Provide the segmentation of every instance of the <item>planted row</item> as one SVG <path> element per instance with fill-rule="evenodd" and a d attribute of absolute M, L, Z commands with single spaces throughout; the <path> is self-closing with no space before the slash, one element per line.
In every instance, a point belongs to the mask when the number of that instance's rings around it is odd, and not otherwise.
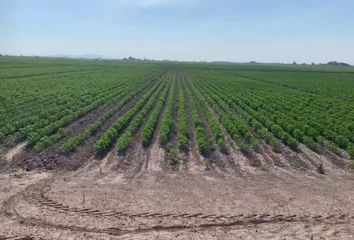
<path fill-rule="evenodd" d="M 142 144 L 145 147 L 147 147 L 151 142 L 153 135 L 155 129 L 162 110 L 165 103 L 166 95 L 164 94 L 162 94 L 158 99 L 157 103 L 148 120 L 142 132 L 141 138 Z M 167 91 L 164 92 L 167 93 Z"/>
<path fill-rule="evenodd" d="M 218 145 L 221 151 L 226 151 L 226 144 L 222 131 L 219 121 L 216 118 L 210 111 L 207 101 L 203 98 L 209 95 L 208 93 L 203 96 L 195 85 L 193 85 L 192 90 L 193 90 L 193 94 L 196 98 L 197 99 L 206 119 L 215 139 L 216 144 Z M 192 81 L 191 79 L 191 83 L 194 83 L 193 79 Z"/>
<path fill-rule="evenodd" d="M 195 100 L 189 88 L 187 87 L 185 81 L 186 81 L 184 78 L 183 82 L 184 86 L 184 90 L 186 91 L 187 97 L 187 101 L 189 102 L 192 118 L 194 125 L 196 140 L 198 148 L 201 154 L 205 156 L 208 156 L 212 147 L 212 142 L 207 136 L 206 131 L 203 125 L 201 120 L 202 116 L 201 117 L 197 109 L 197 105 Z"/>
<path fill-rule="evenodd" d="M 228 106 L 236 110 L 240 111 L 239 106 L 258 121 L 252 121 L 253 123 L 254 131 L 260 135 L 260 136 L 267 137 L 267 141 L 271 144 L 274 149 L 278 151 L 279 149 L 279 144 L 275 141 L 270 138 L 266 130 L 262 130 L 262 135 L 260 131 L 262 126 L 257 123 L 264 124 L 262 125 L 270 131 L 275 137 L 281 140 L 288 146 L 292 149 L 296 151 L 298 150 L 298 143 L 295 138 L 294 138 L 289 134 L 281 127 L 268 118 L 267 119 L 267 115 L 259 113 L 260 108 L 258 112 L 253 109 L 242 101 L 241 99 L 237 98 L 234 94 L 232 95 L 230 91 L 223 86 L 214 86 L 216 92 L 223 92 L 224 94 L 220 97 L 226 102 Z M 244 129 L 240 129 L 241 131 L 241 136 L 247 139 L 251 138 L 251 133 L 245 135 Z"/>
<path fill-rule="evenodd" d="M 134 107 L 127 111 L 125 114 L 118 118 L 118 120 L 112 124 L 112 126 L 106 130 L 100 138 L 96 141 L 95 146 L 96 153 L 101 155 L 102 154 L 106 153 L 118 137 L 121 131 L 124 127 L 126 127 L 129 122 L 134 116 L 137 113 L 141 110 L 146 103 L 146 102 L 153 94 L 156 90 L 162 87 L 161 82 L 160 80 L 157 84 L 156 84 L 142 96 L 134 106 Z"/>
<path fill-rule="evenodd" d="M 119 137 L 117 141 L 116 146 L 118 152 L 121 153 L 125 152 L 131 142 L 133 135 L 137 132 L 139 128 L 143 123 L 144 120 L 149 113 L 153 108 L 155 105 L 156 101 L 159 97 L 160 93 L 164 98 L 166 96 L 167 92 L 167 88 L 165 85 L 164 88 L 159 90 L 155 92 L 138 114 L 133 118 L 129 124 L 129 125 L 125 132 Z"/>
<path fill-rule="evenodd" d="M 189 139 L 188 132 L 186 108 L 185 99 L 186 98 L 185 93 L 182 88 L 181 78 L 179 78 L 178 83 L 178 132 L 177 139 L 179 148 L 185 152 L 188 148 Z"/>
<path fill-rule="evenodd" d="M 115 104 L 113 108 L 106 112 L 96 120 L 96 121 L 89 125 L 87 129 L 73 137 L 67 140 L 61 147 L 61 151 L 64 153 L 72 152 L 88 138 L 94 134 L 95 134 L 97 130 L 103 126 L 110 117 L 111 117 L 125 105 L 129 102 L 138 94 L 146 89 L 146 87 L 150 85 L 150 82 L 148 82 L 143 84 L 140 88 L 135 89 L 131 89 L 132 92 L 122 99 L 119 103 Z"/>
<path fill-rule="evenodd" d="M 160 136 L 159 141 L 162 146 L 164 146 L 169 142 L 171 135 L 173 127 L 174 122 L 173 121 L 173 112 L 175 101 L 175 89 L 176 81 L 174 76 L 170 81 L 174 81 L 171 84 L 171 89 L 170 94 L 167 101 L 167 107 L 162 119 L 162 122 L 160 130 Z"/>

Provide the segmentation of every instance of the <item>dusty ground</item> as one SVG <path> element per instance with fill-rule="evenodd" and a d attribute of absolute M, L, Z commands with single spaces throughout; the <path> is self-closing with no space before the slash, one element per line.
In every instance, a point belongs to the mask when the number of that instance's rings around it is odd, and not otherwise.
<path fill-rule="evenodd" d="M 263 172 L 256 175 L 238 174 L 228 174 L 220 175 L 216 170 L 211 170 L 167 172 L 155 167 L 143 167 L 135 176 L 114 170 L 117 166 L 109 162 L 118 160 L 108 158 L 101 161 L 92 161 L 77 171 L 68 173 L 48 172 L 17 172 L 0 174 L 0 200 L 1 204 L 0 227 L 0 239 L 354 239 L 354 228 L 352 224 L 354 220 L 354 178 L 350 173 L 330 174 L 324 176 L 302 173 L 295 175 L 282 173 L 277 175 Z"/>

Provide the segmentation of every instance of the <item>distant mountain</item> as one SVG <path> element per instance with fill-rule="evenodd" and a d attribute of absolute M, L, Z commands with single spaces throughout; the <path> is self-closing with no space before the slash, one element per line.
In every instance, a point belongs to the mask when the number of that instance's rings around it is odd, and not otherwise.
<path fill-rule="evenodd" d="M 66 58 L 73 58 L 90 59 L 95 59 L 100 58 L 104 59 L 105 57 L 101 55 L 92 54 L 78 55 L 73 55 L 61 54 L 57 54 L 53 57 Z"/>

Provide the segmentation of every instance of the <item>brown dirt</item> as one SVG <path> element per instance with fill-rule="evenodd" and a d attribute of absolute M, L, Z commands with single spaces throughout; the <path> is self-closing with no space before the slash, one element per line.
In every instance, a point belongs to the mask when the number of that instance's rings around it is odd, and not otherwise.
<path fill-rule="evenodd" d="M 109 168 L 112 163 L 108 156 L 104 163 L 94 160 L 76 172 L 61 174 L 57 173 L 21 172 L 0 174 L 0 208 L 0 236 L 32 237 L 32 239 L 312 239 L 352 239 L 354 235 L 353 221 L 354 217 L 354 191 L 352 187 L 354 178 L 350 174 L 331 175 L 315 178 L 306 174 L 292 175 L 281 173 L 276 176 L 265 173 L 254 176 L 221 176 L 210 171 L 205 171 L 198 174 L 187 172 L 172 173 L 151 171 L 147 171 L 135 177 L 127 177 L 122 174 Z"/>
<path fill-rule="evenodd" d="M 7 152 L 5 156 L 6 161 L 9 162 L 13 161 L 17 156 L 17 155 L 21 154 L 25 147 L 26 147 L 27 143 L 28 142 L 23 142 L 19 144 Z"/>

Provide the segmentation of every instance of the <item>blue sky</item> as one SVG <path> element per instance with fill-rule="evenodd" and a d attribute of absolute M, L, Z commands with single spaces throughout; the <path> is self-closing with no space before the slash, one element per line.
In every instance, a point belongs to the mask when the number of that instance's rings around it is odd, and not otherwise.
<path fill-rule="evenodd" d="M 207 60 L 248 61 L 252 60 L 266 62 L 323 62 L 334 60 L 348 62 L 354 65 L 354 1 L 348 0 L 151 0 L 0 0 L 0 53 L 16 55 L 53 55 L 57 54 L 80 55 L 90 55 L 94 54 L 117 58 L 132 56 L 143 58 L 182 60 Z"/>

